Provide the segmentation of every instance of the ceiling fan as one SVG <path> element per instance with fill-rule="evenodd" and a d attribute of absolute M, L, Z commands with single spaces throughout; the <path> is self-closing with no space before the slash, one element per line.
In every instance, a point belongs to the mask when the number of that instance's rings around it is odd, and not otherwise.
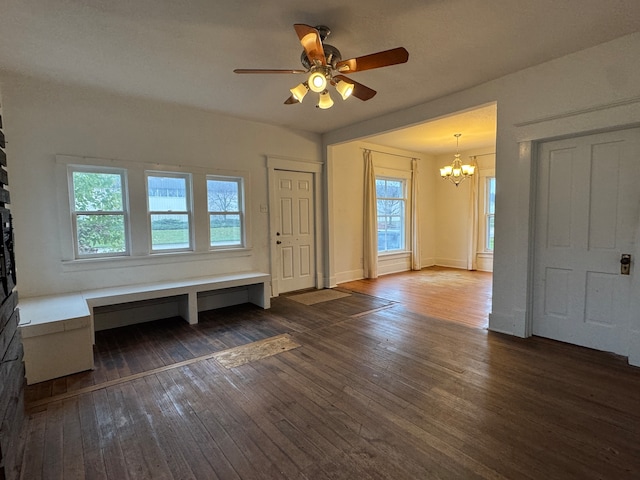
<path fill-rule="evenodd" d="M 283 103 L 288 104 L 295 104 L 301 102 L 309 90 L 319 94 L 319 100 L 317 106 L 322 109 L 328 109 L 334 104 L 327 88 L 329 84 L 333 85 L 345 101 L 351 95 L 364 101 L 371 99 L 377 92 L 369 87 L 350 79 L 343 74 L 352 73 L 404 63 L 408 61 L 408 51 L 404 48 L 400 47 L 346 60 L 342 60 L 340 52 L 337 48 L 324 42 L 331 30 L 327 27 L 322 25 L 314 27 L 303 24 L 295 24 L 294 28 L 304 49 L 301 55 L 301 63 L 305 69 L 234 69 L 235 74 L 308 74 L 307 80 L 291 89 L 291 96 Z"/>

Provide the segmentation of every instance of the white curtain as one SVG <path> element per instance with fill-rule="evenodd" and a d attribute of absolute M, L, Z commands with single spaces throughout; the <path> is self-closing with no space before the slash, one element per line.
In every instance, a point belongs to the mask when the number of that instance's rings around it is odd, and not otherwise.
<path fill-rule="evenodd" d="M 421 268 L 420 242 L 419 213 L 419 207 L 418 200 L 419 196 L 418 177 L 418 160 L 413 157 L 412 162 L 411 193 L 411 258 L 411 270 L 420 270 Z"/>
<path fill-rule="evenodd" d="M 363 156 L 365 165 L 364 200 L 364 250 L 363 254 L 364 260 L 364 278 L 378 278 L 378 245 L 377 232 L 378 228 L 377 221 L 377 202 L 375 176 L 372 153 L 370 150 L 364 150 Z"/>
<path fill-rule="evenodd" d="M 476 166 L 476 173 L 470 178 L 470 197 L 469 202 L 470 206 L 469 217 L 469 229 L 468 252 L 467 270 L 477 270 L 477 260 L 479 220 L 479 173 Z"/>

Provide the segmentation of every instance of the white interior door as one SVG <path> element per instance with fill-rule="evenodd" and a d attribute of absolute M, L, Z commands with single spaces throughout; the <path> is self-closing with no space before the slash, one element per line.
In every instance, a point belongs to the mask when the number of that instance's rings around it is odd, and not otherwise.
<path fill-rule="evenodd" d="M 278 277 L 278 289 L 280 293 L 316 287 L 316 280 L 314 214 L 315 210 L 312 173 L 277 170 L 276 175 L 276 232 L 275 236 Z"/>
<path fill-rule="evenodd" d="M 632 254 L 632 261 L 637 264 L 638 249 L 636 245 L 640 210 L 640 147 L 640 128 L 550 142 L 541 144 L 538 155 L 538 183 L 536 211 L 532 334 L 628 356 L 628 339 L 632 316 L 631 305 L 634 276 L 638 274 L 632 266 L 630 275 L 621 275 L 621 254 Z"/>

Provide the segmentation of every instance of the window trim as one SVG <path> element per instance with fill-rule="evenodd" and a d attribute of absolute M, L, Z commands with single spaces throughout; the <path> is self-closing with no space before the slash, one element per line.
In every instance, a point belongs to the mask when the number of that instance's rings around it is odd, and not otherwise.
<path fill-rule="evenodd" d="M 66 164 L 68 198 L 69 206 L 68 211 L 70 215 L 71 229 L 71 235 L 73 254 L 74 259 L 82 260 L 91 259 L 122 257 L 129 256 L 131 251 L 130 218 L 128 196 L 128 178 L 126 169 L 118 167 L 114 167 L 91 165 Z M 122 211 L 84 211 L 79 214 L 84 215 L 98 216 L 113 215 L 122 215 L 123 220 L 125 248 L 123 252 L 119 252 L 88 254 L 83 254 L 79 251 L 78 226 L 77 220 L 78 216 L 78 212 L 75 208 L 75 192 L 73 178 L 74 172 L 87 173 L 96 173 L 116 174 L 120 175 L 121 179 Z"/>
<path fill-rule="evenodd" d="M 488 214 L 489 197 L 488 194 L 488 185 L 491 178 L 495 179 L 495 169 L 486 169 L 480 171 L 480 177 L 481 187 L 479 192 L 480 198 L 478 204 L 482 210 L 479 212 L 478 231 L 478 253 L 487 256 L 493 255 L 493 250 L 489 250 L 487 245 L 488 235 L 488 218 L 490 214 Z M 495 218 L 495 213 L 491 215 Z"/>
<path fill-rule="evenodd" d="M 377 169 L 375 177 L 377 182 L 378 179 L 385 180 L 398 181 L 402 183 L 403 199 L 397 198 L 378 197 L 376 190 L 376 206 L 379 199 L 397 200 L 401 200 L 404 205 L 402 218 L 404 229 L 404 245 L 398 249 L 381 251 L 378 244 L 378 257 L 387 257 L 410 252 L 410 222 L 407 217 L 410 213 L 411 206 L 410 201 L 410 178 L 411 172 L 399 171 L 384 169 Z M 376 208 L 377 218 L 379 216 Z"/>
<path fill-rule="evenodd" d="M 252 251 L 251 170 L 220 169 L 199 165 L 181 165 L 56 154 L 53 169 L 55 180 L 51 185 L 51 196 L 55 197 L 58 208 L 56 217 L 51 219 L 48 228 L 52 235 L 60 235 L 59 259 L 64 272 L 88 271 L 94 269 L 122 268 L 131 266 L 172 264 L 178 262 L 196 262 L 208 259 L 239 258 L 253 255 Z M 69 188 L 68 169 L 70 165 L 101 170 L 109 168 L 127 170 L 127 190 L 129 255 L 124 256 L 86 257 L 78 258 L 75 254 Z M 157 171 L 171 173 L 189 173 L 192 177 L 192 250 L 150 252 L 150 246 L 147 208 L 145 171 Z M 208 224 L 206 185 L 206 175 L 243 178 L 245 206 L 245 247 L 222 248 L 213 250 L 208 248 L 209 241 Z"/>
<path fill-rule="evenodd" d="M 148 251 L 150 255 L 179 252 L 185 252 L 194 251 L 195 247 L 194 236 L 193 193 L 193 185 L 192 174 L 188 172 L 182 172 L 159 170 L 145 170 L 144 175 L 148 239 Z M 149 203 L 149 177 L 180 178 L 185 180 L 185 199 L 187 211 L 151 211 Z M 161 214 L 172 215 L 186 215 L 188 219 L 188 227 L 189 243 L 187 248 L 169 248 L 153 249 L 153 236 L 151 219 L 152 215 L 163 215 Z"/>
<path fill-rule="evenodd" d="M 234 176 L 215 174 L 207 174 L 205 178 L 207 195 L 208 232 L 208 242 L 209 250 L 216 251 L 242 248 L 246 248 L 247 239 L 246 236 L 246 218 L 245 195 L 245 178 L 241 176 Z M 240 244 L 212 245 L 211 232 L 210 224 L 212 215 L 222 215 L 225 214 L 237 214 L 240 218 Z M 238 211 L 213 211 L 209 208 L 208 185 L 209 180 L 217 181 L 232 182 L 236 183 L 238 187 Z"/>

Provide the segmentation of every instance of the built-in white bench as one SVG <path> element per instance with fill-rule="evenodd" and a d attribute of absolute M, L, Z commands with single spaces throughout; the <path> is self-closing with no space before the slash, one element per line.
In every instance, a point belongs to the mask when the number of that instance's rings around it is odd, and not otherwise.
<path fill-rule="evenodd" d="M 234 274 L 210 276 L 190 279 L 123 286 L 65 294 L 19 299 L 20 327 L 23 340 L 26 376 L 28 385 L 94 368 L 93 350 L 95 326 L 94 317 L 94 308 L 174 296 L 178 300 L 180 315 L 192 325 L 198 322 L 198 298 L 201 293 L 245 287 L 247 294 L 236 298 L 242 299 L 238 303 L 250 302 L 266 309 L 270 308 L 270 275 L 262 272 L 244 272 Z"/>

